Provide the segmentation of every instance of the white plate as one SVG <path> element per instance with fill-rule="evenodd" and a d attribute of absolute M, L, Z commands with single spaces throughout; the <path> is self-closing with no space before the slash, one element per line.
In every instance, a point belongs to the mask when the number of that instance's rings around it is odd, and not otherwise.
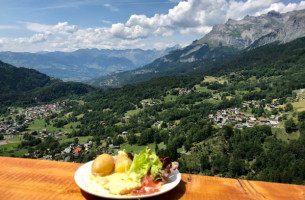
<path fill-rule="evenodd" d="M 90 194 L 101 197 L 113 199 L 137 199 L 150 197 L 159 195 L 167 192 L 171 190 L 176 187 L 179 183 L 181 179 L 181 175 L 178 170 L 172 170 L 167 183 L 163 185 L 159 192 L 154 193 L 152 194 L 128 196 L 124 195 L 114 195 L 110 194 L 107 190 L 103 189 L 100 187 L 89 178 L 91 174 L 91 166 L 93 162 L 94 161 L 90 161 L 79 167 L 75 173 L 74 178 L 77 185 L 84 191 Z"/>

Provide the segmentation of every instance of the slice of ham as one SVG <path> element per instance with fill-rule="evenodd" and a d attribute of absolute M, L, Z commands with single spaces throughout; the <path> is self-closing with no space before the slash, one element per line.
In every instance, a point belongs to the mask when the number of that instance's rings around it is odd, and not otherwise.
<path fill-rule="evenodd" d="M 142 186 L 138 189 L 133 191 L 133 195 L 142 195 L 155 193 L 159 191 L 162 184 L 163 184 L 162 181 L 154 181 L 151 176 L 152 175 L 146 175 L 142 180 Z"/>

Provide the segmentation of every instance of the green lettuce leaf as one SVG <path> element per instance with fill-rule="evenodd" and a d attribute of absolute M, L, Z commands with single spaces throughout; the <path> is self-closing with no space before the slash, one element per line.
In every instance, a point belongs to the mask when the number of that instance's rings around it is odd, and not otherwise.
<path fill-rule="evenodd" d="M 153 152 L 147 147 L 146 148 L 138 154 L 135 155 L 132 163 L 127 173 L 127 174 L 132 180 L 136 181 L 140 181 L 149 171 L 150 169 L 150 175 L 151 173 L 153 180 L 162 175 L 161 174 L 162 164 L 157 155 Z"/>
<path fill-rule="evenodd" d="M 161 170 L 162 168 L 162 164 L 158 156 L 154 153 L 153 152 L 151 156 L 150 154 L 151 166 L 151 172 L 150 172 L 153 179 L 154 180 L 158 178 L 162 178 L 162 174 Z"/>

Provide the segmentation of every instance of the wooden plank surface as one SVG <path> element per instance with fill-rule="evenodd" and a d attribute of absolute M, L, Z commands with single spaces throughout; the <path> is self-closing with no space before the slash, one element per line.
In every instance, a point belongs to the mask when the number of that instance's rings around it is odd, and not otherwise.
<path fill-rule="evenodd" d="M 81 164 L 73 163 L 28 159 L 16 158 L 0 157 L 0 199 L 11 200 L 34 199 L 43 200 L 52 199 L 67 200 L 89 199 L 91 200 L 102 199 L 88 194 L 80 190 L 74 181 L 74 173 Z M 182 180 L 178 186 L 170 192 L 150 199 L 169 199 L 194 200 L 198 199 L 211 200 L 225 199 L 226 200 L 294 200 L 305 199 L 305 186 L 273 183 L 222 178 L 186 174 L 182 174 Z"/>

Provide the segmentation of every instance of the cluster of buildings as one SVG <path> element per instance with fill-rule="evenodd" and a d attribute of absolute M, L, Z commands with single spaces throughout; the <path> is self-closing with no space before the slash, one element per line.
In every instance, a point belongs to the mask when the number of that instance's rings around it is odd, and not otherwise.
<path fill-rule="evenodd" d="M 221 110 L 217 111 L 216 115 L 212 114 L 208 114 L 208 119 L 216 124 L 221 127 L 225 125 L 231 124 L 235 124 L 235 127 L 238 128 L 248 127 L 252 127 L 255 125 L 268 125 L 273 127 L 277 127 L 279 122 L 277 117 L 275 115 L 271 115 L 270 118 L 266 118 L 260 117 L 261 118 L 256 118 L 250 115 L 248 115 L 243 112 L 241 112 L 239 108 L 227 108 L 229 109 Z"/>
<path fill-rule="evenodd" d="M 0 121 L 0 134 L 8 135 L 12 135 L 19 134 L 20 130 L 21 130 L 28 126 L 30 124 L 27 122 L 20 124 L 14 119 L 13 118 L 9 120 Z"/>
<path fill-rule="evenodd" d="M 10 112 L 10 115 L 14 115 L 17 117 L 8 119 L 2 119 L 0 122 L 0 133 L 7 135 L 18 135 L 20 134 L 20 130 L 23 130 L 29 126 L 31 121 L 33 121 L 51 116 L 52 114 L 61 112 L 65 103 L 66 102 L 60 102 L 62 103 L 57 103 L 38 106 L 28 108 L 20 110 L 16 110 L 11 108 L 9 108 Z"/>
<path fill-rule="evenodd" d="M 70 159 L 76 159 L 78 158 L 83 154 L 89 153 L 91 148 L 92 148 L 93 142 L 91 141 L 86 142 L 88 143 L 81 143 L 77 145 L 76 145 L 73 143 L 72 142 L 69 146 L 59 153 L 55 153 L 53 157 L 51 154 L 44 155 L 42 158 L 42 159 L 47 160 L 56 160 L 63 161 L 67 162 L 72 160 Z M 57 159 L 58 158 L 60 159 Z"/>
<path fill-rule="evenodd" d="M 54 133 L 47 133 L 49 132 L 45 129 L 44 129 L 40 131 L 39 132 L 40 136 L 41 134 L 41 138 L 53 137 L 54 139 L 58 140 L 60 136 L 68 135 L 71 134 L 67 131 L 61 132 L 63 131 L 57 131 Z"/>
<path fill-rule="evenodd" d="M 144 100 L 140 103 L 143 105 L 151 105 L 149 106 L 155 105 L 158 103 L 154 101 L 150 102 L 146 100 Z"/>
<path fill-rule="evenodd" d="M 65 104 L 65 102 L 56 102 L 58 103 L 44 105 L 23 109 L 19 111 L 15 111 L 18 113 L 14 113 L 12 110 L 11 114 L 16 114 L 16 117 L 19 116 L 25 117 L 23 118 L 28 121 L 33 121 L 39 119 L 45 118 L 51 116 L 52 114 L 61 112 Z"/>
<path fill-rule="evenodd" d="M 252 101 L 244 101 L 242 104 L 243 108 L 246 108 L 247 109 L 251 107 L 251 106 L 258 107 L 259 105 L 258 106 L 258 101 L 254 100 L 250 100 Z M 265 109 L 270 111 L 275 109 L 279 109 L 278 105 L 279 106 L 280 105 L 279 101 L 274 101 L 273 103 L 269 104 L 265 104 L 264 110 Z M 265 100 L 266 99 L 262 99 L 263 103 Z"/>
<path fill-rule="evenodd" d="M 73 144 L 75 143 L 70 144 L 70 146 L 66 148 L 60 153 L 55 154 L 55 157 L 61 155 L 65 154 L 69 154 L 72 153 L 74 158 L 78 158 L 81 154 L 85 152 L 85 153 L 89 152 L 93 144 L 93 142 L 91 141 L 86 142 L 88 143 L 81 143 L 78 145 Z"/>
<path fill-rule="evenodd" d="M 179 95 L 183 95 L 188 94 L 192 92 L 193 91 L 185 88 L 179 88 L 178 91 Z"/>

